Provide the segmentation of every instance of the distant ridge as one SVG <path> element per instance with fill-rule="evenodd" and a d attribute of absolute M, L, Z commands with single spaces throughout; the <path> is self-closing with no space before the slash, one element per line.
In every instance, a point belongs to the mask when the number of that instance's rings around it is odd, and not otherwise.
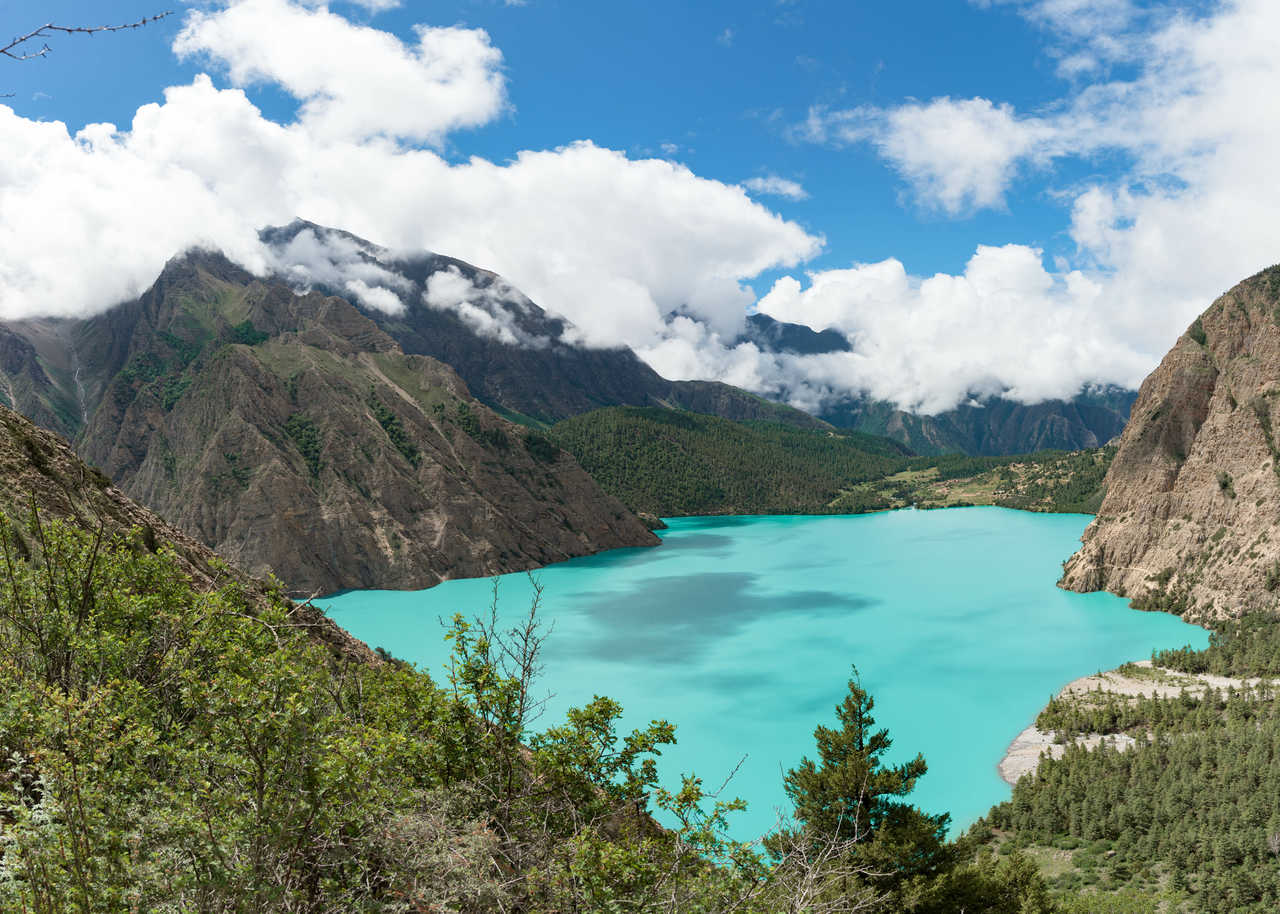
<path fill-rule="evenodd" d="M 978 405 L 968 404 L 934 415 L 919 415 L 902 410 L 891 403 L 862 396 L 831 400 L 815 414 L 833 426 L 888 437 L 925 456 L 956 452 L 979 456 L 1024 454 L 1050 449 L 1071 451 L 1101 447 L 1120 434 L 1124 427 L 1137 392 L 1110 385 L 1086 390 L 1067 400 L 1054 399 L 1028 405 L 1000 397 L 983 398 Z M 852 351 L 853 345 L 835 329 L 818 332 L 806 326 L 778 321 L 764 314 L 752 314 L 740 341 L 751 342 L 764 351 L 805 355 Z M 786 397 L 787 391 L 774 391 L 774 396 Z"/>

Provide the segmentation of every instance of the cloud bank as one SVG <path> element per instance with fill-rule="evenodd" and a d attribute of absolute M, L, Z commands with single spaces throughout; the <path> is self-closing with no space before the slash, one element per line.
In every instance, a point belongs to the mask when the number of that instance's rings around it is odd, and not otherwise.
<path fill-rule="evenodd" d="M 1268 0 L 1230 0 L 1195 18 L 1166 3 L 1139 7 L 1124 0 L 975 0 L 978 6 L 1010 6 L 1052 35 L 1052 49 L 1062 62 L 1074 58 L 1070 76 L 1095 75 L 1043 110 L 1024 112 L 998 100 L 940 98 L 885 108 L 813 109 L 793 133 L 799 139 L 836 145 L 870 144 L 899 175 L 921 206 L 951 215 L 1007 206 L 1009 193 L 1034 174 L 1066 208 L 1072 252 L 1056 261 L 1052 273 L 1031 266 L 1025 250 L 979 248 L 963 275 L 900 279 L 896 261 L 813 274 L 804 292 L 793 278 L 780 282 L 761 304 L 761 310 L 814 324 L 844 327 L 861 336 L 860 354 L 877 352 L 901 403 L 949 399 L 947 372 L 956 372 L 977 389 L 983 388 L 982 364 L 1013 391 L 1069 391 L 1082 376 L 1135 385 L 1191 320 L 1223 290 L 1280 258 L 1280 242 L 1273 228 L 1280 197 L 1274 162 L 1280 146 L 1280 121 L 1264 112 L 1280 89 L 1280 61 L 1269 38 L 1280 30 L 1280 5 Z M 1054 169 L 1061 163 L 1104 161 L 1112 177 L 1056 182 Z M 903 350 L 925 360 L 916 340 L 934 340 L 938 373 L 891 358 Z M 1134 69 L 1131 78 L 1106 79 L 1107 67 L 1121 61 Z M 912 325 L 906 338 L 885 317 L 895 312 Z M 1017 357 L 1035 364 L 1038 381 L 1016 365 Z M 977 283 L 972 273 L 978 266 L 996 273 Z M 982 328 L 986 344 L 963 328 Z M 970 365 L 950 349 L 974 355 Z M 1018 307 L 1009 307 L 1008 292 L 1016 293 Z"/>
<path fill-rule="evenodd" d="M 759 391 L 784 391 L 801 407 L 862 392 L 923 412 L 945 409 L 976 393 L 1002 393 L 1028 401 L 1072 394 L 1088 381 L 1135 385 L 1196 313 L 1231 283 L 1280 258 L 1273 228 L 1280 197 L 1272 160 L 1280 144 L 1280 121 L 1264 113 L 1280 89 L 1280 62 L 1268 38 L 1280 32 L 1280 6 L 1265 0 L 1236 0 L 1198 18 L 1140 10 L 1123 0 L 974 0 L 980 6 L 1011 7 L 1043 29 L 1071 91 L 1043 110 L 1021 111 L 1001 99 L 940 97 L 881 108 L 812 109 L 795 136 L 832 145 L 870 144 L 924 206 L 952 216 L 1009 204 L 1011 191 L 1033 175 L 1064 203 L 1073 251 L 1049 265 L 1035 245 L 981 245 L 958 275 L 915 276 L 905 258 L 784 276 L 758 301 L 748 283 L 766 270 L 794 270 L 821 251 L 824 239 L 753 200 L 748 192 L 804 199 L 803 186 L 768 174 L 739 186 L 705 178 L 670 160 L 638 159 L 582 139 L 555 149 L 523 151 L 502 164 L 475 157 L 453 164 L 440 151 L 510 110 L 502 55 L 482 29 L 418 26 L 411 41 L 343 18 L 318 1 L 241 0 L 190 13 L 173 49 L 210 70 L 138 110 L 129 125 L 93 124 L 71 135 L 63 124 L 27 120 L 0 105 L 0 213 L 0 318 L 91 313 L 142 292 L 171 255 L 193 244 L 219 248 L 251 269 L 344 290 L 371 308 L 403 308 L 405 289 L 350 251 L 318 250 L 301 237 L 282 254 L 263 248 L 257 229 L 301 217 L 356 233 L 400 252 L 433 250 L 493 269 L 553 314 L 569 319 L 583 345 L 629 345 L 669 378 L 715 378 Z M 846 332 L 855 349 L 821 356 L 778 356 L 735 341 L 751 306 L 777 318 Z M 448 275 L 434 277 L 425 304 L 454 309 L 482 332 L 527 346 L 477 289 Z M 1055 184 L 1059 163 L 1106 156 L 1126 163 L 1112 178 Z M 279 87 L 298 102 L 287 123 L 267 119 L 243 91 L 254 84 Z M 1108 68 L 1122 60 L 1127 77 L 1111 80 Z"/>

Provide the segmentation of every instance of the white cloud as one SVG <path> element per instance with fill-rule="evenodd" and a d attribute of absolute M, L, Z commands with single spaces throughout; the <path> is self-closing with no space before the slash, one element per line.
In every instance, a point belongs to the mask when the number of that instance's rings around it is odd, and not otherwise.
<path fill-rule="evenodd" d="M 779 368 L 781 384 L 816 391 L 864 391 L 908 409 L 929 413 L 946 410 L 973 394 L 1002 394 L 1027 403 L 1072 394 L 1088 383 L 1103 380 L 1135 384 L 1149 368 L 1149 355 L 1107 331 L 1106 318 L 1111 307 L 1098 284 L 1077 271 L 1055 276 L 1044 269 L 1041 252 L 1021 245 L 979 248 L 962 274 L 913 277 L 898 259 L 809 274 L 807 288 L 792 277 L 782 277 L 758 304 L 758 310 L 780 320 L 839 330 L 853 343 L 853 351 L 791 360 Z"/>
<path fill-rule="evenodd" d="M 311 10 L 289 0 L 244 0 L 214 12 L 192 11 L 173 48 L 182 57 L 204 57 L 226 70 L 238 87 L 262 83 L 279 85 L 301 102 L 299 120 L 317 140 L 358 140 L 379 135 L 438 144 L 449 131 L 487 123 L 504 109 L 506 100 L 501 53 L 491 45 L 488 34 L 479 29 L 416 27 L 417 45 L 406 45 L 391 33 L 354 24 L 321 5 Z"/>
<path fill-rule="evenodd" d="M 795 134 L 811 141 L 841 145 L 870 141 L 912 187 L 921 201 L 953 214 L 1003 205 L 1004 195 L 1022 161 L 1043 161 L 1055 151 L 1056 130 L 1039 118 L 1018 117 L 1011 106 L 980 99 L 954 99 L 945 96 L 926 103 L 910 103 L 891 109 L 859 108 L 835 111 L 815 106 Z"/>
<path fill-rule="evenodd" d="M 529 302 L 519 291 L 498 276 L 489 276 L 487 284 L 475 284 L 456 267 L 450 266 L 445 270 L 437 271 L 427 278 L 422 300 L 429 307 L 454 312 L 479 335 L 510 345 L 541 348 L 549 344 L 548 338 L 530 334 L 520 326 L 514 309 L 527 308 Z"/>
<path fill-rule="evenodd" d="M 364 256 L 364 251 L 354 242 L 338 234 L 328 233 L 321 236 L 311 229 L 305 229 L 294 236 L 287 245 L 263 248 L 270 271 L 282 276 L 301 291 L 320 285 L 339 292 L 346 292 L 367 306 L 389 313 L 398 313 L 404 310 L 403 294 L 411 290 L 412 284 L 399 275 L 385 269 Z"/>
<path fill-rule="evenodd" d="M 774 175 L 768 175 L 750 178 L 742 184 L 749 191 L 755 194 L 780 196 L 792 200 L 801 200 L 808 199 L 809 194 L 799 182 Z"/>
<path fill-rule="evenodd" d="M 265 118 L 240 89 L 218 89 L 207 75 L 166 90 L 163 103 L 140 107 L 128 129 L 94 124 L 72 136 L 61 123 L 29 121 L 0 105 L 5 151 L 0 167 L 0 317 L 91 313 L 138 294 L 152 282 L 167 259 L 190 245 L 219 248 L 257 272 L 280 268 L 257 241 L 256 230 L 301 216 L 407 251 L 435 250 L 492 268 L 550 310 L 574 322 L 580 340 L 593 345 L 653 345 L 665 336 L 665 315 L 681 309 L 727 334 L 735 333 L 754 294 L 744 283 L 764 270 L 795 265 L 816 253 L 823 241 L 751 200 L 742 188 L 699 177 L 680 164 L 654 159 L 635 160 L 585 141 L 550 150 L 524 151 L 502 165 L 477 157 L 453 165 L 436 152 L 395 141 L 406 132 L 457 128 L 455 79 L 418 80 L 413 98 L 355 113 L 347 109 L 384 76 L 362 72 L 384 60 L 393 73 L 407 65 L 402 53 L 312 66 L 253 43 L 257 26 L 300 17 L 334 48 L 352 41 L 387 42 L 329 12 L 271 0 L 249 0 L 220 14 L 199 14 L 184 35 L 200 34 L 245 76 L 271 74 L 319 103 L 285 125 Z M 391 308 L 396 285 L 329 249 L 288 254 L 315 281 L 346 289 L 376 307 Z M 485 72 L 498 53 L 474 35 L 466 41 L 475 64 L 459 63 L 459 73 Z"/>
<path fill-rule="evenodd" d="M 397 8 L 401 6 L 401 0 L 347 0 L 345 1 L 363 8 L 372 13 L 378 13 Z M 308 6 L 317 6 L 328 5 L 322 0 L 315 0 L 315 2 L 308 2 Z"/>
<path fill-rule="evenodd" d="M 717 43 L 724 47 L 731 47 L 734 41 L 735 33 L 733 29 L 726 27 L 716 38 Z"/>

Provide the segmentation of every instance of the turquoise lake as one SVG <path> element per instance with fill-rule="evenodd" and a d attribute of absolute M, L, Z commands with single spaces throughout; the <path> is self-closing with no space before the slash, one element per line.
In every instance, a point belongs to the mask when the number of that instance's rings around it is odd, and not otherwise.
<path fill-rule="evenodd" d="M 1207 632 L 1168 615 L 1132 611 L 1125 600 L 1106 594 L 1075 595 L 1055 588 L 1062 562 L 1075 550 L 1088 516 L 1035 514 L 996 508 L 967 508 L 833 517 L 787 516 L 670 519 L 660 547 L 616 550 L 547 567 L 535 573 L 544 587 L 542 616 L 555 627 L 545 645 L 543 692 L 553 693 L 539 727 L 561 720 L 564 709 L 607 694 L 624 704 L 628 728 L 662 717 L 676 724 L 679 743 L 659 760 L 665 781 L 674 784 L 681 772 L 695 772 L 714 788 L 746 757 L 726 792 L 750 802 L 733 829 L 739 838 L 755 837 L 771 826 L 783 804 L 782 772 L 813 751 L 813 727 L 834 722 L 834 706 L 844 697 L 852 663 L 875 699 L 877 723 L 891 731 L 895 761 L 923 753 L 930 768 L 910 798 L 927 811 L 951 811 L 954 835 L 1011 793 L 995 770 L 1007 747 L 1059 687 L 1077 677 L 1146 657 L 1156 648 L 1207 645 Z M 356 636 L 438 675 L 448 654 L 439 619 L 486 612 L 493 579 L 466 579 L 418 592 L 351 591 L 316 602 Z M 524 573 L 499 578 L 499 609 L 512 620 L 526 612 L 532 590 Z"/>

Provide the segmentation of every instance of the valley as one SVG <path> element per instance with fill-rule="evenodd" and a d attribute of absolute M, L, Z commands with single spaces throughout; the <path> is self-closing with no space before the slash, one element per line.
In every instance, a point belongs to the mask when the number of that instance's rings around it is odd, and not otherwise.
<path fill-rule="evenodd" d="M 1278 124 L 1280 5 L 1273 0 L 925 0 L 915 4 L 533 0 L 206 0 L 172 11 L 53 0 L 5 8 L 0 87 L 0 912 L 62 914 L 1276 914 L 1280 901 L 1280 274 L 1276 246 Z"/>

